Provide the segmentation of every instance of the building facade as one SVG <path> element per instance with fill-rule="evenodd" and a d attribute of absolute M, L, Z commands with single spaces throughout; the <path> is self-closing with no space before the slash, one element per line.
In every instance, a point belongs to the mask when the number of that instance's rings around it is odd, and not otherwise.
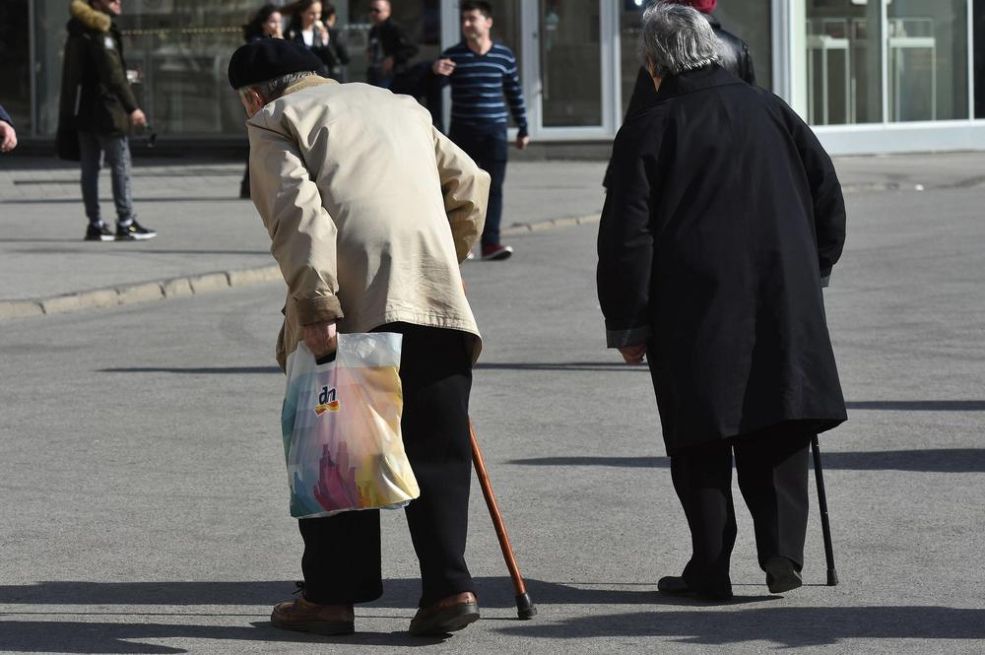
<path fill-rule="evenodd" d="M 751 46 L 759 84 L 779 94 L 813 126 L 826 146 L 836 154 L 985 148 L 985 55 L 979 43 L 985 39 L 985 0 L 720 0 L 716 15 L 726 29 L 744 38 Z M 494 35 L 517 53 L 529 113 L 531 137 L 539 141 L 606 141 L 616 135 L 639 65 L 636 49 L 640 20 L 639 0 L 495 0 Z M 163 138 L 243 139 L 243 113 L 225 79 L 229 55 L 242 43 L 241 26 L 261 3 L 251 0 L 123 0 L 123 15 L 117 21 L 124 33 L 128 67 L 139 72 L 138 95 L 155 131 Z M 68 0 L 1 0 L 0 13 L 0 102 L 11 110 L 23 135 L 49 139 L 55 132 Z M 458 0 L 392 0 L 394 16 L 419 43 L 419 60 L 431 59 L 459 39 Z M 368 0 L 343 0 L 335 4 L 352 59 L 347 72 L 349 81 L 365 78 Z"/>

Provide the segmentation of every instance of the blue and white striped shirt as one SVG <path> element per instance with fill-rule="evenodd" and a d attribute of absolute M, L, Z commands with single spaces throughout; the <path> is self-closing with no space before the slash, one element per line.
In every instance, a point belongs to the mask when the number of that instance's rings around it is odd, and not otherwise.
<path fill-rule="evenodd" d="M 464 41 L 442 52 L 441 57 L 453 60 L 456 68 L 446 81 L 452 85 L 452 101 L 451 118 L 453 123 L 480 126 L 506 124 L 508 117 L 507 104 L 522 137 L 527 134 L 527 123 L 524 101 L 519 79 L 516 57 L 509 48 L 496 42 L 485 55 L 477 54 L 468 47 Z"/>

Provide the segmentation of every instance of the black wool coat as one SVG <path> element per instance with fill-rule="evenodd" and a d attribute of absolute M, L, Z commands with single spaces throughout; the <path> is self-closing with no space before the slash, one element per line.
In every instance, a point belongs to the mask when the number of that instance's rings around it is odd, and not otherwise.
<path fill-rule="evenodd" d="M 744 435 L 790 422 L 819 433 L 845 421 L 847 416 L 825 318 L 821 288 L 842 251 L 846 219 L 842 192 L 831 161 L 809 128 L 781 99 L 714 66 L 665 78 L 651 105 L 628 119 L 617 135 L 607 178 L 607 193 L 598 240 L 598 292 L 610 347 L 646 344 L 668 454 L 709 441 Z"/>

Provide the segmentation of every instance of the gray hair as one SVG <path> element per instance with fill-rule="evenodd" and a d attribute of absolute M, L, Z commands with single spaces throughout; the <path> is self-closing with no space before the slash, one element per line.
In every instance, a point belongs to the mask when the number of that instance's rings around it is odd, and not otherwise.
<path fill-rule="evenodd" d="M 317 75 L 317 73 L 305 71 L 283 75 L 260 83 L 248 85 L 237 90 L 242 95 L 249 89 L 256 88 L 267 101 L 279 98 L 288 87 L 302 80 L 311 76 Z"/>
<path fill-rule="evenodd" d="M 640 46 L 640 54 L 645 64 L 659 77 L 666 77 L 701 68 L 713 63 L 721 63 L 719 40 L 707 20 L 701 13 L 688 6 L 658 2 L 643 13 Z"/>

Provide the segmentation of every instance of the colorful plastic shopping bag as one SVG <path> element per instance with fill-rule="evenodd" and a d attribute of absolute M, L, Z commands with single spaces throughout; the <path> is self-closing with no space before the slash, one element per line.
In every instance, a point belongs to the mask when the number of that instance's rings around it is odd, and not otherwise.
<path fill-rule="evenodd" d="M 390 333 L 339 334 L 336 359 L 320 365 L 302 342 L 287 360 L 287 387 L 282 412 L 282 429 L 291 494 L 291 515 L 297 518 L 322 517 L 345 511 L 375 508 L 400 508 L 419 496 L 419 488 L 403 447 L 400 424 L 403 404 L 399 370 L 402 335 Z"/>

